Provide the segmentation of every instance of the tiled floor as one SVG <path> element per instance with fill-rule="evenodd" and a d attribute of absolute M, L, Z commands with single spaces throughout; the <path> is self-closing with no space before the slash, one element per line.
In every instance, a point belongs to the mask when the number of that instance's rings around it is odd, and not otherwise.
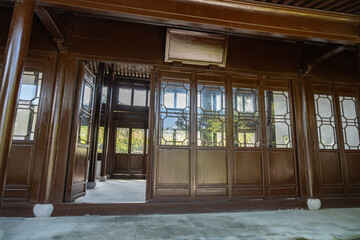
<path fill-rule="evenodd" d="M 96 187 L 93 189 L 87 189 L 85 197 L 78 198 L 74 203 L 144 203 L 145 201 L 146 184 L 146 180 L 138 179 L 134 180 L 128 179 L 130 180 L 107 180 L 103 182 L 96 181 Z"/>
<path fill-rule="evenodd" d="M 4 230 L 6 240 L 51 239 L 72 239 L 101 240 L 105 239 L 146 240 L 157 239 L 196 240 L 208 240 L 267 239 L 302 239 L 325 240 L 337 240 L 342 239 L 351 240 L 360 239 L 360 207 L 350 209 L 328 209 L 316 211 L 302 210 L 291 210 L 260 212 L 246 212 L 207 214 L 156 215 L 118 216 L 94 216 L 72 217 L 30 218 L 0 218 L 0 228 Z"/>

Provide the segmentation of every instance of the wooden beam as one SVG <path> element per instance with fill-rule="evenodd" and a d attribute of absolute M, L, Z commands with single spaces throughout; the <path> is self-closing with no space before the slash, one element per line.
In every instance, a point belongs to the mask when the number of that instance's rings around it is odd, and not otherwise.
<path fill-rule="evenodd" d="M 63 50 L 64 43 L 66 42 L 66 31 L 64 26 L 61 20 L 56 12 L 53 8 L 48 8 L 40 6 L 39 6 L 35 8 L 35 11 L 37 15 L 47 30 L 51 35 L 58 46 L 59 49 Z"/>
<path fill-rule="evenodd" d="M 314 7 L 314 8 L 318 9 L 322 9 L 322 7 L 326 6 L 336 1 L 337 0 L 327 0 L 329 1 L 324 1 L 324 2 Z"/>
<path fill-rule="evenodd" d="M 296 0 L 287 0 L 283 2 L 283 5 L 288 5 L 295 1 Z"/>
<path fill-rule="evenodd" d="M 347 3 L 351 1 L 354 1 L 352 0 L 343 0 L 341 1 L 340 1 L 332 5 L 331 5 L 324 9 L 324 10 L 328 11 L 331 10 L 335 10 L 336 8 L 337 7 L 342 5 L 343 4 Z"/>
<path fill-rule="evenodd" d="M 308 3 L 307 3 L 302 7 L 311 7 L 317 3 L 321 2 L 323 0 L 315 0 L 313 1 L 312 1 Z"/>
<path fill-rule="evenodd" d="M 278 4 L 269 4 L 261 2 L 222 0 L 223 1 L 213 0 L 202 1 L 198 0 L 159 0 L 155 1 L 141 0 L 134 1 L 120 0 L 36 0 L 38 5 L 55 7 L 67 9 L 73 11 L 80 11 L 93 14 L 153 23 L 167 25 L 227 33 L 259 35 L 266 36 L 273 36 L 292 39 L 302 39 L 351 44 L 356 44 L 360 42 L 359 32 L 360 16 L 355 16 L 329 12 L 319 11 L 303 8 L 292 8 Z"/>
<path fill-rule="evenodd" d="M 20 90 L 20 86 L 22 77 L 23 69 L 25 63 L 31 31 L 34 12 L 34 0 L 25 0 L 21 1 L 16 1 L 13 12 L 4 58 L 3 70 L 2 72 L 0 86 L 0 167 L 0 214 L 1 212 L 4 189 L 6 181 L 6 170 L 11 147 L 16 111 L 16 107 Z"/>
<path fill-rule="evenodd" d="M 305 2 L 307 0 L 301 0 L 293 4 L 293 6 L 299 6 Z"/>
<path fill-rule="evenodd" d="M 352 9 L 349 9 L 350 13 L 352 11 L 350 10 L 355 10 L 355 9 L 351 7 L 353 7 L 357 5 L 359 5 L 360 7 L 360 2 L 354 1 L 355 2 L 351 2 L 347 4 L 346 4 L 343 6 L 339 8 L 335 9 L 335 11 L 341 11 L 345 10 L 349 8 L 352 8 Z"/>
<path fill-rule="evenodd" d="M 305 56 L 301 61 L 301 68 L 304 74 L 308 74 L 312 68 L 329 58 L 344 50 L 346 48 L 344 45 L 330 44 L 325 44 L 325 45 L 319 48 L 313 52 Z"/>

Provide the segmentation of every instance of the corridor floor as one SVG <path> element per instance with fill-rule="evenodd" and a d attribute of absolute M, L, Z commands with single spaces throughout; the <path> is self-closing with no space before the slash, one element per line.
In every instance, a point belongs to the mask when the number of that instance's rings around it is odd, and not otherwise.
<path fill-rule="evenodd" d="M 258 240 L 273 239 L 279 240 L 284 239 L 290 239 L 337 240 L 351 240 L 360 239 L 360 208 L 347 209 L 327 209 L 316 211 L 303 210 L 297 209 L 291 210 L 256 212 L 246 212 L 199 214 L 161 215 L 112 216 L 55 217 L 45 218 L 0 218 L 0 228 L 4 231 L 6 240 L 28 240 L 71 239 L 102 240 L 106 239 L 139 240 L 171 239 L 178 240 L 221 240 L 254 239 Z"/>
<path fill-rule="evenodd" d="M 146 180 L 139 179 L 119 180 L 115 180 L 111 179 L 103 182 L 96 181 L 96 187 L 93 189 L 86 189 L 86 196 L 76 199 L 74 203 L 145 203 Z"/>

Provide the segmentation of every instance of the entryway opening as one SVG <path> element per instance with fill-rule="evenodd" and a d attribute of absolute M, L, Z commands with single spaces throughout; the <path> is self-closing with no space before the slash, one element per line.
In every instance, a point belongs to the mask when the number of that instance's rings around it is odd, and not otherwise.
<path fill-rule="evenodd" d="M 86 185 L 81 184 L 85 189 L 76 194 L 76 184 L 76 170 L 68 174 L 67 190 L 70 183 L 69 175 L 73 174 L 71 191 L 66 192 L 71 195 L 70 199 L 65 197 L 65 201 L 69 200 L 75 203 L 146 203 L 146 191 L 149 120 L 150 90 L 150 66 L 146 65 L 126 63 L 106 63 L 90 61 L 85 61 L 79 68 L 79 77 L 84 78 L 80 87 L 76 91 L 80 98 L 76 97 L 76 101 L 80 101 L 79 107 L 75 109 L 74 120 L 78 114 L 81 121 L 73 123 L 73 130 L 78 132 L 76 147 L 70 150 L 81 152 L 78 145 L 88 145 L 86 173 Z M 84 153 L 84 149 L 80 154 L 70 154 L 69 164 L 75 166 L 81 164 L 81 157 L 75 157 Z M 91 74 L 94 78 L 93 87 L 88 79 Z M 83 120 L 84 116 L 88 117 L 89 122 Z"/>

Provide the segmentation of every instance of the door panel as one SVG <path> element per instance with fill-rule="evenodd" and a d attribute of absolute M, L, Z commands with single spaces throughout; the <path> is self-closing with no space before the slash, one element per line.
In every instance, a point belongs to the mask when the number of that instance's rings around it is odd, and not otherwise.
<path fill-rule="evenodd" d="M 68 165 L 67 181 L 66 186 L 65 201 L 73 201 L 77 198 L 85 195 L 86 193 L 87 171 L 89 156 L 91 136 L 91 127 L 93 111 L 93 107 L 95 75 L 86 67 L 84 62 L 79 62 L 78 79 L 76 88 L 76 92 L 74 112 L 72 131 L 72 136 L 70 146 L 70 153 Z"/>
<path fill-rule="evenodd" d="M 236 151 L 235 154 L 234 162 L 235 174 L 235 185 L 239 185 L 244 184 L 246 185 L 251 184 L 256 184 L 260 185 L 263 183 L 262 164 L 261 153 L 259 152 L 246 152 Z"/>

